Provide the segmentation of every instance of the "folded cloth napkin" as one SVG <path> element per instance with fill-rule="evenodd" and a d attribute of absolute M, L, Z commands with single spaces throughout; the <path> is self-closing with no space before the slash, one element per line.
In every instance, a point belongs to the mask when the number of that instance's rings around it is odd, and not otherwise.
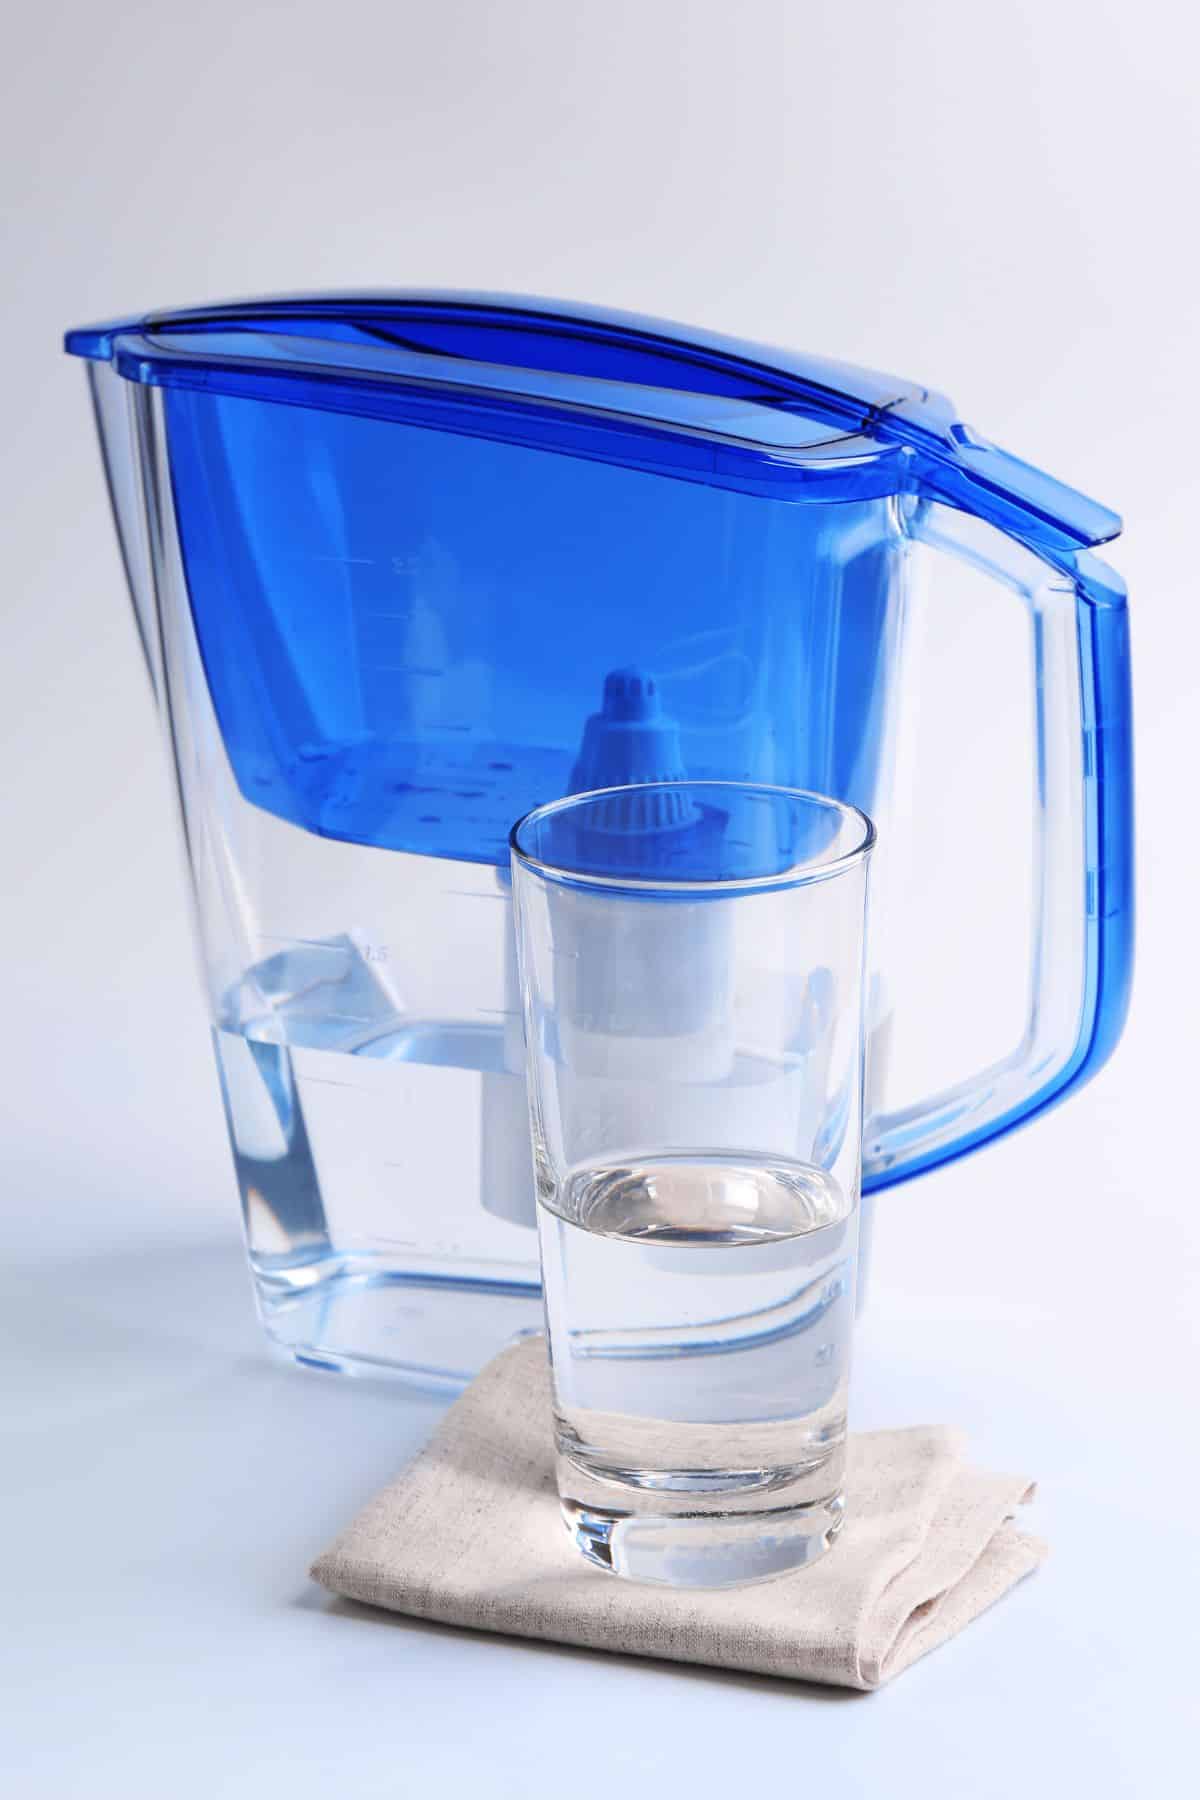
<path fill-rule="evenodd" d="M 398 1479 L 375 1498 L 313 1566 L 313 1577 L 336 1594 L 410 1615 L 478 1629 L 863 1689 L 873 1689 L 958 1632 L 1044 1558 L 1046 1547 L 1010 1524 L 1014 1511 L 1034 1491 L 1028 1479 L 982 1472 L 965 1464 L 960 1433 L 938 1426 L 864 1433 L 849 1438 L 846 1523 L 831 1552 L 805 1570 L 762 1583 L 718 1590 L 678 1590 L 630 1582 L 589 1566 L 573 1545 L 559 1515 L 554 1473 L 549 1383 L 544 1339 L 535 1336 L 506 1349 L 491 1362 L 448 1412 L 432 1440 Z"/>

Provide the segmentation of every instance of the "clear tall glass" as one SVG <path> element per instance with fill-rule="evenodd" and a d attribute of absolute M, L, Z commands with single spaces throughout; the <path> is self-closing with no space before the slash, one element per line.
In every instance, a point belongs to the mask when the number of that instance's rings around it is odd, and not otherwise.
<path fill-rule="evenodd" d="M 811 1562 L 828 1548 L 841 1524 L 847 1380 L 854 1305 L 860 1172 L 864 924 L 872 823 L 857 809 L 805 791 L 733 783 L 661 782 L 580 794 L 534 810 L 514 827 L 511 841 L 544 1292 L 555 1397 L 558 1481 L 565 1520 L 585 1557 L 623 1576 L 681 1586 L 721 1586 L 775 1575 Z"/>

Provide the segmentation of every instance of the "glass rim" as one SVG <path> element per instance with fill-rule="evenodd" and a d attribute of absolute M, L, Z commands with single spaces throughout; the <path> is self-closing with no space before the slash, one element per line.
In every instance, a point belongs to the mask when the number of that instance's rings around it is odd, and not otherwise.
<path fill-rule="evenodd" d="M 592 888 L 642 892 L 711 893 L 754 892 L 805 886 L 837 877 L 869 858 L 878 838 L 873 820 L 855 805 L 811 789 L 769 783 L 697 778 L 624 784 L 570 794 L 532 808 L 514 822 L 507 837 L 512 858 L 524 868 L 541 877 Z M 809 803 L 857 824 L 859 839 L 848 849 L 826 859 L 804 858 L 775 873 L 732 877 L 706 876 L 691 878 L 646 876 L 634 874 L 599 874 L 542 858 L 524 848 L 518 838 L 530 825 L 596 801 L 650 790 L 712 790 Z"/>

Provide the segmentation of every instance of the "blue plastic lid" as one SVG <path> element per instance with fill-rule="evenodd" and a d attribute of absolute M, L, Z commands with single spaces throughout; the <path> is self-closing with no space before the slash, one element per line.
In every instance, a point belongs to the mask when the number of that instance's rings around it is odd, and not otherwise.
<path fill-rule="evenodd" d="M 451 293 L 279 297 L 152 314 L 70 331 L 64 343 L 70 353 L 111 363 L 128 380 L 356 413 L 532 445 L 783 499 L 860 497 L 915 488 L 994 522 L 1040 549 L 1068 553 L 1109 540 L 1121 530 L 1119 516 L 977 436 L 959 421 L 949 401 L 919 383 L 653 319 L 531 298 Z"/>

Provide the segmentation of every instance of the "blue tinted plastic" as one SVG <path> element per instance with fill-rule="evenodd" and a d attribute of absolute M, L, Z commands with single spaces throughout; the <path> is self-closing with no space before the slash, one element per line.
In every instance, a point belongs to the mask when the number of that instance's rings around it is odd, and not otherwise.
<path fill-rule="evenodd" d="M 1090 1036 L 1078 1047 L 1076 1065 L 1065 1073 L 1063 1092 L 1100 1069 L 1115 1047 L 1126 1021 L 1132 985 L 1135 925 L 1133 737 L 1129 623 L 1124 588 L 1110 569 L 1081 557 L 1079 597 L 1081 661 L 1086 738 L 1085 779 L 1089 783 L 1094 835 L 1088 847 L 1088 909 L 1094 924 L 1094 952 L 1090 957 Z"/>
<path fill-rule="evenodd" d="M 175 506 L 199 645 L 229 756 L 246 799 L 325 837 L 504 866 L 512 819 L 573 787 L 589 718 L 600 707 L 608 676 L 631 664 L 653 671 L 677 766 L 649 774 L 767 781 L 830 792 L 868 808 L 875 798 L 902 540 L 888 499 L 798 506 L 512 444 L 352 416 L 168 389 L 166 410 Z M 620 761 L 591 768 L 587 784 L 628 778 Z M 824 579 L 809 583 L 802 572 L 819 563 Z"/>
<path fill-rule="evenodd" d="M 534 442 L 558 424 L 558 448 L 572 437 L 577 454 L 633 456 L 631 423 L 654 421 L 662 452 L 669 426 L 727 439 L 722 452 L 697 446 L 689 460 L 677 441 L 667 459 L 703 471 L 699 477 L 759 481 L 772 492 L 783 492 L 802 466 L 787 448 L 854 437 L 835 451 L 839 459 L 902 446 L 920 454 L 931 489 L 1045 550 L 1070 550 L 1107 541 L 1121 529 L 1117 515 L 981 439 L 958 421 L 949 402 L 919 383 L 631 315 L 500 296 L 398 295 L 302 296 L 156 315 L 70 331 L 65 347 L 76 355 L 115 359 L 122 374 L 133 380 L 354 410 L 383 417 L 410 416 L 418 384 L 443 390 L 425 401 L 454 409 L 450 384 L 478 385 L 464 409 L 459 395 L 458 429 L 533 431 Z M 480 406 L 481 370 L 529 373 L 519 405 L 510 389 L 507 406 Z M 565 419 L 563 408 L 590 404 L 578 382 L 608 386 L 590 398 L 609 418 Z M 736 426 L 722 409 L 696 410 L 696 395 L 744 403 Z M 679 397 L 674 408 L 650 405 L 654 389 Z"/>

